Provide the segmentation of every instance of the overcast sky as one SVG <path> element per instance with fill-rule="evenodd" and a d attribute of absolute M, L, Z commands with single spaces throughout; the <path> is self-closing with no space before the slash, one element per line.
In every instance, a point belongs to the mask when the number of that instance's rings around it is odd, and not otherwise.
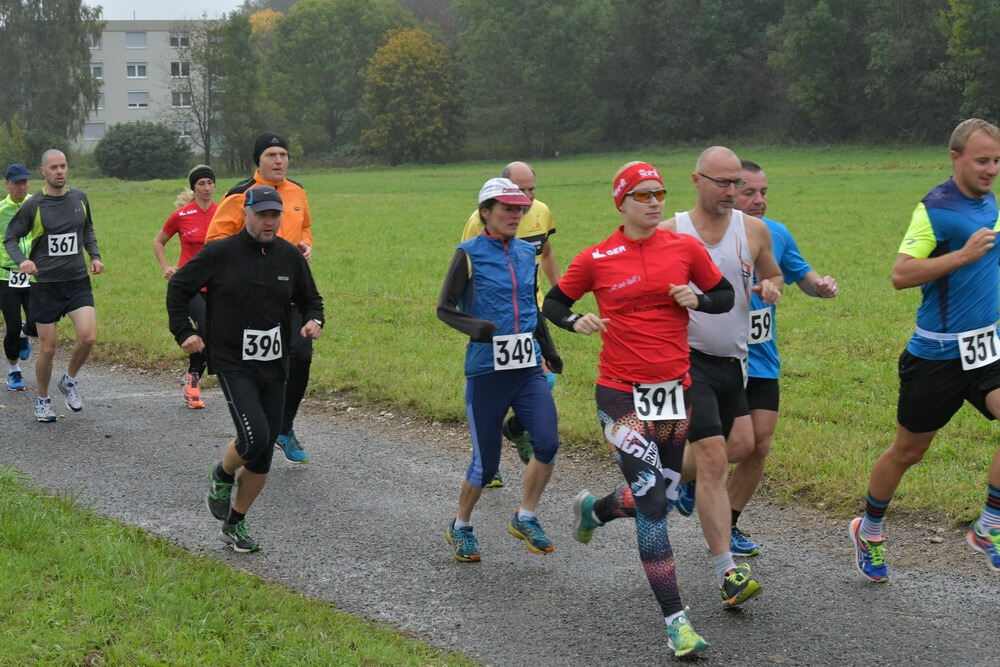
<path fill-rule="evenodd" d="M 211 19 L 235 10 L 242 4 L 242 0 L 173 0 L 161 1 L 145 0 L 141 3 L 134 0 L 84 0 L 84 4 L 91 6 L 102 6 L 104 20 L 162 20 L 197 19 L 206 13 Z"/>

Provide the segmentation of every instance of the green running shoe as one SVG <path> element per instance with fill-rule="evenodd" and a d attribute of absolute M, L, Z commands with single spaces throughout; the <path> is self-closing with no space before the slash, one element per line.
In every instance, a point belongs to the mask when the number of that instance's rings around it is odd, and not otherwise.
<path fill-rule="evenodd" d="M 533 456 L 533 442 L 529 434 L 522 426 L 520 434 L 515 435 L 510 423 L 517 418 L 515 415 L 509 415 L 503 420 L 502 429 L 503 435 L 515 445 L 519 457 L 523 464 L 527 464 Z"/>
<path fill-rule="evenodd" d="M 676 657 L 681 657 L 708 649 L 711 645 L 706 641 L 695 631 L 686 615 L 682 614 L 667 626 L 668 646 L 673 650 Z"/>
<path fill-rule="evenodd" d="M 226 482 L 216 479 L 214 466 L 210 476 L 210 487 L 206 497 L 206 506 L 214 517 L 221 521 L 225 521 L 229 515 L 232 490 L 236 482 Z"/>
<path fill-rule="evenodd" d="M 499 488 L 505 486 L 501 476 L 499 469 L 494 477 L 488 482 L 484 486 L 484 488 Z"/>
<path fill-rule="evenodd" d="M 761 590 L 759 583 L 751 577 L 751 572 L 749 564 L 743 563 L 727 572 L 721 590 L 722 601 L 725 606 L 736 606 L 759 594 Z"/>
<path fill-rule="evenodd" d="M 584 489 L 575 496 L 574 503 L 574 511 L 576 522 L 575 539 L 579 542 L 585 544 L 590 542 L 596 528 L 605 525 L 594 518 L 593 509 L 597 499 L 595 495 Z"/>
<path fill-rule="evenodd" d="M 219 539 L 224 542 L 231 545 L 234 551 L 240 553 L 258 552 L 260 548 L 258 543 L 250 537 L 248 531 L 245 518 L 234 524 L 224 523 L 219 535 Z"/>

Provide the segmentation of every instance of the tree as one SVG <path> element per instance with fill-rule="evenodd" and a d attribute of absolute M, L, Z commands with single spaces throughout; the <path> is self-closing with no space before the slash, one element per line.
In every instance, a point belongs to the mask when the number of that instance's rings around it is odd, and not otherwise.
<path fill-rule="evenodd" d="M 1000 45 L 997 41 L 997 35 L 1000 28 L 1000 6 L 993 0 L 950 0 L 946 22 L 947 26 L 949 65 L 961 88 L 963 102 L 961 110 L 967 116 L 982 117 L 996 121 L 1000 111 Z"/>
<path fill-rule="evenodd" d="M 456 68 L 444 45 L 435 42 L 430 34 L 420 29 L 411 28 L 391 31 L 385 44 L 377 50 L 368 67 L 364 97 L 364 111 L 371 120 L 371 127 L 362 131 L 362 137 L 370 149 L 394 165 L 405 161 L 428 162 L 442 162 L 454 156 L 460 145 L 460 120 L 461 107 L 460 92 L 454 73 Z"/>
<path fill-rule="evenodd" d="M 10 135 L 13 131 L 14 118 L 19 118 L 26 132 L 29 150 L 36 154 L 60 141 L 64 142 L 80 134 L 99 93 L 99 83 L 93 78 L 90 68 L 90 43 L 100 37 L 103 27 L 100 10 L 81 5 L 81 0 L 4 0 L 0 5 L 0 58 L 6 73 L 0 89 L 0 107 L 3 111 L 3 124 Z"/>
<path fill-rule="evenodd" d="M 202 19 L 193 23 L 175 27 L 175 31 L 187 33 L 189 46 L 177 48 L 181 64 L 187 63 L 189 67 L 188 75 L 173 76 L 171 93 L 180 104 L 173 104 L 170 113 L 172 118 L 193 126 L 192 142 L 202 151 L 202 162 L 210 164 L 213 153 L 213 141 L 218 130 L 219 118 L 220 94 L 226 77 L 225 56 L 223 49 L 224 21 L 210 19 L 204 14 Z"/>
<path fill-rule="evenodd" d="M 300 0 L 276 27 L 271 51 L 265 56 L 270 65 L 269 95 L 284 106 L 290 125 L 297 128 L 304 150 L 308 153 L 329 151 L 335 144 L 348 145 L 359 142 L 361 125 L 359 118 L 367 64 L 391 27 L 409 27 L 413 20 L 395 0 Z"/>
<path fill-rule="evenodd" d="M 171 129 L 161 124 L 139 122 L 112 125 L 94 149 L 94 158 L 102 174 L 127 180 L 147 180 L 157 178 L 176 178 L 186 171 L 190 157 L 190 149 Z"/>

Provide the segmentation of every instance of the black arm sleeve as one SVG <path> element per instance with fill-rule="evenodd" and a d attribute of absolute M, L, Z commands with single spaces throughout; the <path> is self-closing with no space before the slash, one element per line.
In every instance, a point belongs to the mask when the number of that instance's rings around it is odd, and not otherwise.
<path fill-rule="evenodd" d="M 568 321 L 574 314 L 571 308 L 575 301 L 571 299 L 556 285 L 552 287 L 546 295 L 543 305 L 543 311 L 546 318 L 562 328 L 575 332 L 573 328 L 572 323 Z"/>
<path fill-rule="evenodd" d="M 556 348 L 542 313 L 539 311 L 537 319 L 538 323 L 534 335 L 539 344 L 542 355 L 551 371 L 558 374 L 563 372 L 563 362 Z M 536 267 L 536 282 L 538 276 Z M 537 291 L 537 281 L 536 283 L 536 293 Z"/>
<path fill-rule="evenodd" d="M 720 281 L 716 286 L 704 293 L 697 295 L 698 299 L 698 305 L 694 310 L 711 314 L 718 314 L 726 312 L 732 309 L 734 302 L 735 295 L 734 290 L 730 282 L 723 276 Z"/>
<path fill-rule="evenodd" d="M 440 294 L 436 312 L 438 318 L 448 325 L 468 335 L 473 342 L 491 342 L 493 334 L 496 330 L 496 325 L 491 321 L 471 316 L 458 309 L 458 304 L 469 281 L 468 264 L 467 256 L 464 250 L 457 249 L 446 275 L 445 281 Z"/>
<path fill-rule="evenodd" d="M 192 323 L 189 316 L 188 304 L 191 299 L 208 282 L 203 268 L 212 265 L 212 261 L 204 262 L 211 254 L 203 249 L 184 265 L 178 269 L 168 282 L 166 294 L 166 307 L 168 315 L 169 328 L 179 346 L 191 335 L 205 335 L 198 331 Z"/>

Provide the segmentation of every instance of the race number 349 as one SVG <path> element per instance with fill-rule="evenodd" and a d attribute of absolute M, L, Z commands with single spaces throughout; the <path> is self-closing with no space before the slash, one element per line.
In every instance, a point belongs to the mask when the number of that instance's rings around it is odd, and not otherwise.
<path fill-rule="evenodd" d="M 243 339 L 242 356 L 243 360 L 266 361 L 273 361 L 281 358 L 282 346 L 280 325 L 268 330 L 261 330 L 245 329 L 243 333 Z"/>
<path fill-rule="evenodd" d="M 633 396 L 635 413 L 640 419 L 648 421 L 685 419 L 686 415 L 682 385 L 679 380 L 675 380 L 654 384 L 633 383 Z"/>
<path fill-rule="evenodd" d="M 533 337 L 531 333 L 500 335 L 493 337 L 493 351 L 494 369 L 498 371 L 533 367 L 537 365 L 534 346 Z"/>
<path fill-rule="evenodd" d="M 981 367 L 1000 360 L 1000 344 L 997 339 L 996 326 L 990 325 L 980 329 L 963 332 L 958 336 L 958 345 L 963 370 L 970 370 Z"/>

